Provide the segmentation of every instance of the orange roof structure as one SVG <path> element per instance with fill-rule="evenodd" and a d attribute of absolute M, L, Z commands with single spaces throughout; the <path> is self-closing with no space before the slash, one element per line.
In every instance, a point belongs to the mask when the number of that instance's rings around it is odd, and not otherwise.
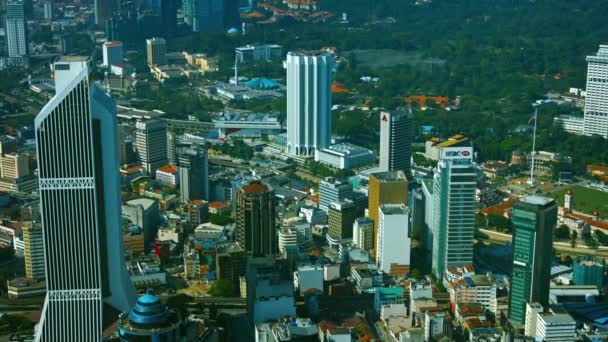
<path fill-rule="evenodd" d="M 265 192 L 269 189 L 268 188 L 267 186 L 259 182 L 254 182 L 247 185 L 242 188 L 245 193 L 260 193 Z"/>
<path fill-rule="evenodd" d="M 592 228 L 601 229 L 605 231 L 608 231 L 608 223 L 590 218 L 586 216 L 569 212 L 565 214 L 564 215 L 564 216 L 576 219 L 582 220 L 588 223 Z"/>
<path fill-rule="evenodd" d="M 161 167 L 157 170 L 163 171 L 162 172 L 174 174 L 178 172 L 177 167 L 173 165 L 169 164 L 166 165 Z"/>
<path fill-rule="evenodd" d="M 591 172 L 608 173 L 608 166 L 602 165 L 587 165 L 587 169 L 590 173 Z"/>
<path fill-rule="evenodd" d="M 214 202 L 209 203 L 209 208 L 212 209 L 224 209 L 228 207 L 228 204 L 225 202 L 218 201 L 214 201 Z"/>
<path fill-rule="evenodd" d="M 434 100 L 438 105 L 440 108 L 445 109 L 449 104 L 449 99 L 448 97 L 436 96 L 414 95 L 415 96 L 411 96 L 405 97 L 405 101 L 408 105 L 412 105 L 412 101 L 417 103 L 419 107 L 426 107 L 426 101 L 430 99 Z"/>
<path fill-rule="evenodd" d="M 332 85 L 332 90 L 331 88 L 332 93 L 350 93 L 350 91 L 346 88 L 342 84 L 338 82 L 334 82 Z"/>
<path fill-rule="evenodd" d="M 486 215 L 490 214 L 494 214 L 503 216 L 506 212 L 508 213 L 512 207 L 514 203 L 518 201 L 518 199 L 516 198 L 511 198 L 498 204 L 494 206 L 481 209 L 481 212 Z"/>

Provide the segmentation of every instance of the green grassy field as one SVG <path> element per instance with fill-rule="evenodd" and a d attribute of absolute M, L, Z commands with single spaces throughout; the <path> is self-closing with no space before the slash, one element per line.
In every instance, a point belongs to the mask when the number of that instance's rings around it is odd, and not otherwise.
<path fill-rule="evenodd" d="M 601 217 L 605 218 L 608 214 L 608 192 L 593 189 L 580 186 L 572 186 L 573 196 L 573 201 L 575 210 L 590 214 L 596 210 L 598 210 Z M 567 189 L 564 189 L 550 194 L 551 197 L 557 200 L 559 204 L 563 206 L 564 200 L 564 195 Z"/>

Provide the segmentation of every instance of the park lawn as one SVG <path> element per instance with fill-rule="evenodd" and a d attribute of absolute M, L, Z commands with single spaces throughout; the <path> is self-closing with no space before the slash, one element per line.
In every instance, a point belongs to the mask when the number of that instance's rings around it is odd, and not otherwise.
<path fill-rule="evenodd" d="M 573 195 L 573 200 L 574 210 L 590 214 L 597 210 L 602 218 L 608 217 L 608 192 L 607 192 L 576 185 L 572 187 Z M 564 189 L 550 194 L 550 197 L 555 198 L 562 207 L 564 203 L 564 195 L 567 189 Z"/>

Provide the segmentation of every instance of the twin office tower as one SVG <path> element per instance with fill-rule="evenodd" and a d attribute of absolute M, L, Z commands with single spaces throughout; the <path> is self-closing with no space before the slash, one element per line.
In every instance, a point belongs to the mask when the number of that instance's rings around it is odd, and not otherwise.
<path fill-rule="evenodd" d="M 104 305 L 108 305 L 122 312 L 128 311 L 135 302 L 136 294 L 127 272 L 122 253 L 121 224 L 121 202 L 119 190 L 117 131 L 115 105 L 111 97 L 93 83 L 89 57 L 61 57 L 54 65 L 56 94 L 35 118 L 35 126 L 39 174 L 39 185 L 44 242 L 47 292 L 41 319 L 36 331 L 36 341 L 101 341 L 103 327 Z"/>

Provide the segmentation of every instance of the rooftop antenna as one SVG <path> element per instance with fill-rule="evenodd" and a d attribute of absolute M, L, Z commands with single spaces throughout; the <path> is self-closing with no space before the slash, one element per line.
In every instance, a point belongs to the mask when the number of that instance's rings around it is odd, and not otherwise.
<path fill-rule="evenodd" d="M 535 185 L 534 177 L 535 157 L 536 150 L 535 152 L 535 147 L 537 128 L 537 121 L 538 112 L 537 107 L 535 107 L 535 111 L 533 116 L 531 117 L 530 121 L 534 120 L 533 142 L 532 150 L 531 165 L 530 179 L 529 179 L 528 183 L 531 187 Z"/>

